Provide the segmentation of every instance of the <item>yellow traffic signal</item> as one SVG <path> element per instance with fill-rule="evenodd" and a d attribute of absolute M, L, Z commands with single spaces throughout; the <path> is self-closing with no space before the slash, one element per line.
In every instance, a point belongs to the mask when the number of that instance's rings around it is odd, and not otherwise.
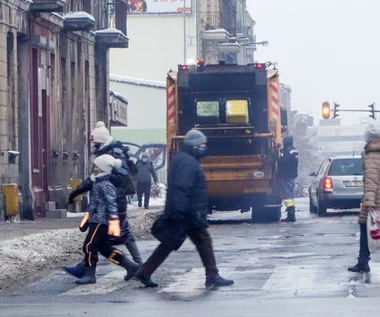
<path fill-rule="evenodd" d="M 330 114 L 331 110 L 330 105 L 328 102 L 324 102 L 322 105 L 322 116 L 324 119 L 328 119 L 330 118 Z"/>

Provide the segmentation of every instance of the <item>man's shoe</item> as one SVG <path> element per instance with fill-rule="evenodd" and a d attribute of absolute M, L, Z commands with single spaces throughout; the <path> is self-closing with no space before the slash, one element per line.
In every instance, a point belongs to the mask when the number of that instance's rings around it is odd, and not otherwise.
<path fill-rule="evenodd" d="M 149 207 L 147 206 L 143 207 L 146 209 L 149 209 Z"/>
<path fill-rule="evenodd" d="M 135 278 L 145 285 L 147 287 L 149 287 L 153 288 L 158 286 L 158 284 L 152 281 L 150 276 L 144 274 L 139 271 L 137 273 Z"/>
<path fill-rule="evenodd" d="M 295 211 L 295 207 L 293 206 L 291 206 L 286 209 L 287 215 L 288 216 L 284 219 L 281 219 L 281 222 L 296 222 Z"/>
<path fill-rule="evenodd" d="M 358 273 L 363 273 L 370 272 L 370 269 L 368 261 L 370 260 L 364 260 L 358 259 L 358 263 L 357 264 L 353 266 L 348 268 L 348 271 Z"/>
<path fill-rule="evenodd" d="M 284 218 L 279 221 L 284 222 L 296 222 L 295 216 L 294 218 L 292 217 L 287 216 L 289 217 L 285 218 Z"/>
<path fill-rule="evenodd" d="M 140 207 L 142 207 L 142 203 L 138 203 L 138 207 L 142 208 Z"/>
<path fill-rule="evenodd" d="M 84 276 L 84 263 L 83 261 L 79 263 L 76 266 L 72 267 L 68 266 L 64 266 L 63 268 L 65 271 L 67 273 L 75 277 L 80 279 L 81 278 Z"/>
<path fill-rule="evenodd" d="M 229 286 L 233 284 L 234 284 L 234 282 L 233 280 L 229 280 L 224 278 L 219 275 L 216 276 L 216 277 L 208 279 L 206 279 L 206 284 L 205 282 L 206 287 L 217 286 Z"/>

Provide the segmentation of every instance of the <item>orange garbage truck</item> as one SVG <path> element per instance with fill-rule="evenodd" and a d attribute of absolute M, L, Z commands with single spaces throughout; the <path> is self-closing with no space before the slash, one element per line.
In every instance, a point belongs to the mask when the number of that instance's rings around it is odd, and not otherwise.
<path fill-rule="evenodd" d="M 198 129 L 208 137 L 207 156 L 201 160 L 208 186 L 210 210 L 239 210 L 243 212 L 253 211 L 251 215 L 254 221 L 276 221 L 280 220 L 282 203 L 276 179 L 277 163 L 279 155 L 282 133 L 286 131 L 287 121 L 286 111 L 280 107 L 280 87 L 278 70 L 270 66 L 270 63 L 257 63 L 245 65 L 225 64 L 206 65 L 201 61 L 195 65 L 179 65 L 177 71 L 169 71 L 167 75 L 167 145 L 169 162 L 173 151 L 180 149 L 185 133 L 191 129 Z"/>

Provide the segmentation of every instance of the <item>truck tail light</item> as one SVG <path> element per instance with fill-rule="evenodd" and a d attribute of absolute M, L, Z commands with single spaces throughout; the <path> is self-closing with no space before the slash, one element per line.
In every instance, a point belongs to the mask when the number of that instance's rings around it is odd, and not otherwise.
<path fill-rule="evenodd" d="M 329 189 L 327 190 L 333 189 L 333 183 L 331 178 L 329 177 L 324 177 L 323 182 L 323 189 Z"/>

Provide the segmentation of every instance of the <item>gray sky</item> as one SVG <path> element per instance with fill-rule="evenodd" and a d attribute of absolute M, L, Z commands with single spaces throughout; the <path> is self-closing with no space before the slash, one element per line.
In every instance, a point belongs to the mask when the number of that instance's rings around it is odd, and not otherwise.
<path fill-rule="evenodd" d="M 368 109 L 368 105 L 375 101 L 380 111 L 380 82 L 379 78 L 380 64 L 380 0 L 375 0 L 265 0 L 247 0 L 248 11 L 256 22 L 255 30 L 257 41 L 268 40 L 270 45 L 266 47 L 259 46 L 254 60 L 278 62 L 281 81 L 291 86 L 292 90 L 292 106 L 301 113 L 311 113 L 317 121 L 321 118 L 321 103 L 326 100 L 331 104 L 335 101 L 341 105 L 340 109 Z M 358 116 L 368 116 L 370 112 L 353 114 L 341 112 L 339 117 L 343 119 L 343 124 L 358 123 Z"/>

